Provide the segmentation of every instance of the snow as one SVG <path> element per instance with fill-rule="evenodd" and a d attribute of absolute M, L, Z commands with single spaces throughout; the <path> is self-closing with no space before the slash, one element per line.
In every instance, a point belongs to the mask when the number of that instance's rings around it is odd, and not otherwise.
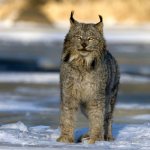
<path fill-rule="evenodd" d="M 38 32 L 40 31 L 31 32 L 34 30 L 29 31 L 25 30 L 27 31 L 19 31 L 11 30 L 13 31 L 8 30 L 10 31 L 1 32 L 0 34 L 0 38 L 2 41 L 19 42 L 26 43 L 43 42 L 47 43 L 55 41 L 62 41 L 64 39 L 65 35 L 64 31 L 63 33 L 58 32 L 54 33 L 46 31 Z"/>
<path fill-rule="evenodd" d="M 42 83 L 46 84 L 53 83 L 58 83 L 59 81 L 59 74 L 57 73 L 1 73 L 0 76 L 0 82 L 5 83 L 3 82 L 8 83 L 21 83 L 19 82 L 28 83 L 34 83 L 38 84 Z"/>
<path fill-rule="evenodd" d="M 21 131 L 26 132 L 28 131 L 27 127 L 21 122 L 19 121 L 20 122 L 9 124 L 3 125 L 2 124 L 1 129 L 17 129 Z"/>
<path fill-rule="evenodd" d="M 40 84 L 44 83 L 42 84 L 50 84 L 48 83 L 57 84 L 59 83 L 59 73 L 33 73 L 35 72 L 31 73 L 8 73 L 2 72 L 0 75 L 0 82 L 3 83 L 21 83 L 19 82 L 25 83 L 29 83 Z M 148 77 L 140 76 L 136 75 L 122 74 L 121 75 L 121 83 L 134 83 L 134 84 L 138 83 L 142 84 L 146 83 L 150 83 L 150 78 Z"/>
<path fill-rule="evenodd" d="M 41 30 L 36 27 L 29 29 L 25 28 L 21 28 L 22 30 L 18 27 L 17 26 L 15 31 L 13 27 L 8 30 L 7 28 L 4 28 L 4 26 L 11 26 L 12 24 L 11 22 L 7 22 L 3 23 L 1 21 L 0 25 L 1 29 L 2 29 L 0 33 L 0 39 L 2 39 L 4 41 L 10 41 L 27 43 L 36 42 L 47 42 L 45 43 L 56 41 L 63 41 L 64 38 L 66 33 L 67 33 L 68 28 L 66 29 L 59 29 L 58 28 L 50 30 L 49 29 Z M 117 30 L 113 27 L 111 28 L 104 28 L 104 33 L 106 38 L 108 42 L 115 43 L 117 42 L 122 43 L 149 43 L 150 41 L 150 29 L 145 27 L 137 29 L 135 27 L 130 29 L 128 28 L 122 28 L 121 30 Z M 30 32 L 33 31 L 35 32 Z M 34 30 L 35 29 L 37 30 Z"/>
<path fill-rule="evenodd" d="M 134 119 L 146 120 L 150 120 L 150 114 L 141 114 L 143 115 L 138 115 L 131 117 Z"/>
<path fill-rule="evenodd" d="M 149 150 L 150 148 L 150 125 L 149 123 L 140 125 L 134 124 L 132 125 L 118 124 L 113 125 L 113 133 L 115 137 L 115 141 L 111 142 L 102 141 L 98 141 L 94 144 L 90 145 L 86 143 L 88 142 L 69 144 L 56 142 L 56 138 L 59 136 L 60 132 L 59 127 L 58 129 L 54 129 L 50 128 L 52 127 L 40 125 L 42 126 L 28 127 L 26 125 L 21 122 L 20 122 L 9 124 L 0 126 L 0 148 L 1 150 L 5 149 L 9 149 L 13 148 L 17 150 L 20 149 L 20 150 L 24 149 L 28 150 L 33 149 L 41 149 L 45 150 L 52 149 L 58 150 L 59 149 L 73 149 L 71 150 L 78 149 L 76 150 L 84 149 L 88 149 L 92 150 L 99 149 L 109 150 L 107 149 L 114 150 L 112 149 L 119 150 L 136 150 L 138 149 L 143 150 Z M 85 134 L 88 130 L 87 128 L 83 128 L 81 129 L 76 129 L 75 132 L 75 139 L 77 140 L 81 135 Z"/>
<path fill-rule="evenodd" d="M 116 108 L 119 109 L 131 110 L 135 109 L 133 110 L 142 109 L 150 109 L 150 104 L 148 104 L 142 103 L 144 104 L 140 103 L 127 103 L 119 102 L 116 104 Z"/>
<path fill-rule="evenodd" d="M 121 75 L 121 80 L 120 78 L 122 84 L 123 83 L 141 83 L 139 84 L 143 83 L 142 84 L 146 83 L 150 83 L 150 78 L 148 77 L 141 76 L 137 75 L 133 75 L 125 74 L 125 73 Z"/>
<path fill-rule="evenodd" d="M 9 111 L 15 112 L 13 111 L 22 112 L 28 112 L 26 111 L 31 112 L 57 112 L 60 110 L 57 108 L 51 108 L 44 106 L 46 107 L 39 105 L 38 105 L 35 103 L 31 101 L 31 102 L 29 101 L 27 102 L 19 100 L 19 96 L 15 96 L 14 98 L 12 97 L 11 99 L 8 95 L 8 99 L 7 96 L 0 96 L 0 112 L 11 112 Z"/>

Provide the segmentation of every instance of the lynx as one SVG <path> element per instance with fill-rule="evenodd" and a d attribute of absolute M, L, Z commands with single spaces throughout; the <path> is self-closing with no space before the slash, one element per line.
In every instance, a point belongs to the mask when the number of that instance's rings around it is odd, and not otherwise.
<path fill-rule="evenodd" d="M 70 17 L 70 29 L 64 40 L 64 48 L 62 53 L 60 73 L 61 99 L 61 113 L 60 120 L 61 134 L 57 141 L 68 143 L 74 142 L 74 132 L 76 113 L 79 107 L 81 108 L 81 112 L 88 118 L 89 122 L 89 133 L 85 136 L 90 144 L 97 142 L 95 141 L 107 140 L 105 141 L 113 140 L 112 131 L 112 118 L 118 90 L 119 80 L 119 71 L 117 63 L 114 58 L 107 49 L 105 41 L 103 34 L 103 18 L 99 15 L 100 22 L 94 24 L 80 23 L 73 18 L 74 13 L 72 10 Z"/>

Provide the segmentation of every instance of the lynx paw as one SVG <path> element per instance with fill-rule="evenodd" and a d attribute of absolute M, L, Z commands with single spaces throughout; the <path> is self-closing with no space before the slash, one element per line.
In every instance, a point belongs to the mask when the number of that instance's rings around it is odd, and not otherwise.
<path fill-rule="evenodd" d="M 90 137 L 89 134 L 84 134 L 86 135 L 82 135 L 78 140 L 77 143 L 82 142 L 86 140 L 89 140 Z"/>
<path fill-rule="evenodd" d="M 93 144 L 97 141 L 103 141 L 105 139 L 101 137 L 96 137 L 94 138 L 89 138 L 88 143 L 89 144 Z"/>
<path fill-rule="evenodd" d="M 60 136 L 57 140 L 57 142 L 72 143 L 74 142 L 74 139 L 71 137 L 67 136 Z"/>

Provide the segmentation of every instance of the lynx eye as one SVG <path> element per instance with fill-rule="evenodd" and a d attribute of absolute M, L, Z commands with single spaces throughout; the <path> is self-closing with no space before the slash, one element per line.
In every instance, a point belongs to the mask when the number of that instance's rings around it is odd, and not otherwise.
<path fill-rule="evenodd" d="M 82 39 L 82 36 L 76 36 L 77 39 L 80 40 Z"/>

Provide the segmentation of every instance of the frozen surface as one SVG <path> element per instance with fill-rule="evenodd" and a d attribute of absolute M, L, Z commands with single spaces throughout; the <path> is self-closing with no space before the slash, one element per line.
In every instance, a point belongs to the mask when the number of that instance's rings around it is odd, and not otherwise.
<path fill-rule="evenodd" d="M 27 99 L 25 96 L 25 98 L 22 96 L 14 95 L 16 96 L 8 95 L 0 95 L 0 112 L 4 112 L 9 111 L 10 113 L 10 111 L 14 112 L 15 111 L 22 112 L 26 111 L 31 112 L 57 112 L 60 110 L 57 108 L 52 108 L 51 106 L 51 108 L 47 106 L 42 106 L 42 102 L 45 103 L 42 101 L 40 104 L 36 103 L 37 102 L 26 100 Z M 23 97 L 26 101 L 21 100 L 22 98 L 23 100 Z"/>
<path fill-rule="evenodd" d="M 103 142 L 105 141 L 97 142 L 92 145 L 88 145 L 86 142 L 82 143 L 69 144 L 61 143 L 56 142 L 56 138 L 58 137 L 60 133 L 60 129 L 53 129 L 47 126 L 42 126 L 28 127 L 21 122 L 11 124 L 3 125 L 0 128 L 0 149 L 23 149 L 28 149 L 26 150 L 35 149 L 41 149 L 45 150 L 50 149 L 61 149 L 59 148 L 68 149 L 89 149 L 93 150 L 98 149 L 104 149 L 127 150 L 138 150 L 136 149 L 145 150 L 149 150 L 150 148 L 150 124 L 136 125 L 129 125 L 115 124 L 113 127 L 113 133 L 116 139 L 114 142 Z M 77 129 L 75 132 L 75 139 L 77 140 L 81 135 L 85 134 L 88 130 L 87 128 L 83 128 L 81 129 Z"/>
<path fill-rule="evenodd" d="M 25 126 L 22 122 L 18 121 L 20 122 L 10 124 L 2 125 L 0 128 L 3 129 L 14 129 L 24 132 L 28 132 L 27 126 Z"/>
<path fill-rule="evenodd" d="M 138 109 L 150 109 L 150 104 L 146 104 L 142 103 L 144 104 L 138 103 L 127 103 L 119 102 L 116 104 L 116 108 L 121 109 L 132 110 L 133 109 L 137 110 Z"/>
<path fill-rule="evenodd" d="M 25 83 L 35 83 L 33 84 L 38 83 L 36 84 L 43 83 L 48 83 L 46 84 L 53 83 L 58 83 L 59 81 L 59 74 L 57 73 L 17 73 L 17 76 L 16 73 L 1 73 L 0 76 L 0 82 L 5 83 L 18 83 L 22 82 Z"/>
<path fill-rule="evenodd" d="M 135 83 L 133 84 L 138 83 L 150 83 L 150 78 L 148 77 L 147 77 L 136 75 L 122 74 L 120 78 L 121 83 Z"/>
<path fill-rule="evenodd" d="M 29 31 L 32 29 L 22 28 L 23 29 L 18 31 L 16 30 L 11 30 L 11 27 L 9 31 L 9 33 L 7 29 L 3 28 L 2 32 L 0 32 L 0 39 L 11 41 L 16 41 L 29 43 L 30 42 L 35 42 L 39 41 L 48 42 L 52 42 L 58 40 L 63 40 L 68 29 L 68 28 L 64 30 L 64 29 L 60 32 L 54 32 L 55 31 L 53 28 L 53 33 L 51 30 L 44 30 L 40 31 L 37 29 L 36 31 L 33 27 L 32 30 L 33 31 L 34 29 L 34 32 Z M 106 39 L 111 42 L 122 42 L 133 43 L 137 42 L 149 43 L 150 39 L 150 32 L 149 28 L 145 28 L 145 27 L 137 29 L 135 27 L 130 29 L 126 28 L 119 30 L 114 29 L 116 28 L 104 28 L 104 31 Z M 2 29 L 2 22 L 0 25 Z M 18 27 L 17 29 L 19 29 Z M 56 30 L 58 30 L 57 28 Z M 25 29 L 26 31 L 24 31 Z"/>
<path fill-rule="evenodd" d="M 133 119 L 137 119 L 146 120 L 150 120 L 150 114 L 145 114 L 141 115 L 137 115 L 133 117 Z"/>
<path fill-rule="evenodd" d="M 0 76 L 0 82 L 3 83 L 21 83 L 19 82 L 26 83 L 32 83 L 36 84 L 43 83 L 47 84 L 52 83 L 58 84 L 59 82 L 59 73 L 17 73 L 17 76 L 16 73 L 1 73 Z M 135 83 L 133 84 L 139 83 L 143 84 L 146 83 L 150 83 L 150 77 L 137 76 L 137 75 L 122 74 L 120 79 L 121 83 Z"/>

